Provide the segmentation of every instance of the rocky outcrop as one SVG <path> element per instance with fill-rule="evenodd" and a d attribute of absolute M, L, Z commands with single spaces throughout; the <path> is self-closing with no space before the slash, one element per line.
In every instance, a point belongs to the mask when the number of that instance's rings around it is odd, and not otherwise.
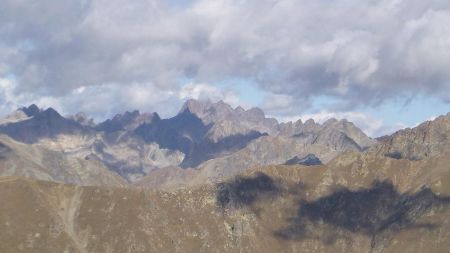
<path fill-rule="evenodd" d="M 414 128 L 408 128 L 397 132 L 389 136 L 385 136 L 378 139 L 378 143 L 370 150 L 378 154 L 387 156 L 398 159 L 404 158 L 405 159 L 416 160 L 434 156 L 445 153 L 450 151 L 450 113 L 444 116 L 441 116 L 432 121 L 425 122 Z"/>
<path fill-rule="evenodd" d="M 191 100 L 185 102 L 180 112 L 188 111 L 200 118 L 205 125 L 211 125 L 211 128 L 209 129 L 208 138 L 214 141 L 217 141 L 223 138 L 234 135 L 244 135 L 250 132 L 255 131 L 262 133 L 266 133 L 270 135 L 275 135 L 278 131 L 278 122 L 274 119 L 265 117 L 264 112 L 258 108 L 252 108 L 248 110 L 244 110 L 241 106 L 234 109 L 229 105 L 221 101 L 214 103 L 210 101 Z"/>
<path fill-rule="evenodd" d="M 112 119 L 108 119 L 94 127 L 99 131 L 103 131 L 109 133 L 120 131 L 133 131 L 141 125 L 146 123 L 150 123 L 154 120 L 157 121 L 161 119 L 157 113 L 151 113 L 153 114 L 147 113 L 142 114 L 137 110 L 132 112 L 128 112 L 128 111 L 123 114 L 119 114 L 115 115 Z"/>
<path fill-rule="evenodd" d="M 344 119 L 339 121 L 335 119 L 330 119 L 322 124 L 318 124 L 311 119 L 304 123 L 300 120 L 294 123 L 290 122 L 280 124 L 280 131 L 279 135 L 297 138 L 309 138 L 311 143 L 313 142 L 319 144 L 330 146 L 334 146 L 336 148 L 348 148 L 352 145 L 352 148 L 357 148 L 363 151 L 377 142 L 366 135 L 352 123 Z"/>
<path fill-rule="evenodd" d="M 321 165 L 322 163 L 319 158 L 318 158 L 313 154 L 309 154 L 306 156 L 301 158 L 297 156 L 294 157 L 288 160 L 283 164 L 285 165 L 303 165 L 308 166 Z"/>

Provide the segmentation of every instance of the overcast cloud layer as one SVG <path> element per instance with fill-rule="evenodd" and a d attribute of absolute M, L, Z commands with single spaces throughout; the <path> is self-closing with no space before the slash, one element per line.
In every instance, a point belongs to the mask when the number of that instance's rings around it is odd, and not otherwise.
<path fill-rule="evenodd" d="M 286 116 L 301 114 L 296 108 L 307 109 L 316 96 L 328 96 L 338 101 L 333 110 L 347 111 L 351 108 L 377 105 L 389 99 L 419 95 L 432 96 L 450 104 L 450 2 L 446 0 L 382 0 L 378 1 L 342 0 L 331 1 L 325 0 L 200 0 L 181 5 L 173 1 L 156 1 L 98 0 L 92 1 L 70 0 L 0 0 L 0 76 L 3 80 L 1 95 L 3 107 L 28 101 L 40 101 L 45 104 L 56 104 L 70 112 L 79 108 L 99 114 L 131 108 L 149 108 L 173 111 L 183 98 L 211 94 L 237 104 L 239 99 L 229 90 L 219 90 L 213 85 L 228 80 L 246 80 L 257 85 L 269 95 L 263 105 L 274 114 Z M 189 86 L 180 89 L 186 82 Z"/>

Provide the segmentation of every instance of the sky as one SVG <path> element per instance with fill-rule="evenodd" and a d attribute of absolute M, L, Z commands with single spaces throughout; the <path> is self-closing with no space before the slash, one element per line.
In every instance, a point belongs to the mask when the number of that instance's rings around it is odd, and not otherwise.
<path fill-rule="evenodd" d="M 312 118 L 321 122 L 331 117 L 347 118 L 373 137 L 391 133 L 401 128 L 410 127 L 450 111 L 450 1 L 446 0 L 246 0 L 135 0 L 58 0 L 0 0 L 0 114 L 5 115 L 19 107 L 35 103 L 42 107 L 53 107 L 64 114 L 72 114 L 82 111 L 99 121 L 126 110 L 155 111 L 165 117 L 174 116 L 187 98 L 223 100 L 233 106 L 260 107 L 270 116 L 282 121 Z"/>

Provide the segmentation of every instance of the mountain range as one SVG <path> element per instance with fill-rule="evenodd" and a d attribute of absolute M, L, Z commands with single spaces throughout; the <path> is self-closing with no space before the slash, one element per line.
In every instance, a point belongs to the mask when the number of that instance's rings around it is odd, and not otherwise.
<path fill-rule="evenodd" d="M 252 166 L 275 164 L 282 164 L 296 156 L 303 157 L 311 153 L 317 156 L 322 161 L 327 162 L 343 151 L 363 151 L 377 142 L 367 136 L 353 124 L 345 120 L 338 121 L 334 119 L 329 120 L 323 124 L 316 123 L 312 120 L 283 123 L 279 123 L 274 119 L 265 117 L 264 112 L 256 107 L 245 111 L 242 107 L 233 108 L 222 101 L 215 103 L 209 101 L 187 100 L 177 115 L 171 118 L 163 119 L 156 113 L 125 112 L 97 124 L 81 113 L 73 116 L 64 117 L 52 108 L 44 110 L 33 105 L 19 109 L 1 121 L 0 132 L 19 142 L 61 153 L 70 158 L 98 161 L 111 171 L 118 174 L 132 184 L 144 178 L 153 171 L 169 167 L 183 169 L 192 168 L 206 170 L 213 168 L 224 171 L 212 177 L 233 174 Z"/>
<path fill-rule="evenodd" d="M 187 100 L 175 117 L 163 119 L 156 113 L 127 112 L 98 123 L 82 113 L 64 117 L 52 108 L 42 109 L 35 105 L 21 108 L 0 120 L 0 201 L 6 204 L 0 205 L 0 252 L 300 252 L 447 252 L 450 245 L 446 238 L 450 238 L 450 113 L 414 127 L 401 130 L 388 136 L 372 139 L 349 121 L 332 119 L 320 124 L 312 120 L 283 123 L 268 117 L 259 109 L 234 108 L 223 102 Z"/>

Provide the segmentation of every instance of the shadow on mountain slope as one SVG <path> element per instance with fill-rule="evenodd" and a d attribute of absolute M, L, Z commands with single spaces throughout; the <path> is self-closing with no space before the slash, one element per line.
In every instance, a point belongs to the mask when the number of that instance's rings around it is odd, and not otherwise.
<path fill-rule="evenodd" d="M 134 132 L 141 137 L 147 142 L 157 142 L 161 148 L 165 148 L 173 150 L 178 150 L 186 154 L 190 153 L 193 149 L 196 143 L 200 141 L 207 133 L 211 126 L 204 125 L 200 118 L 188 111 L 186 111 L 172 118 L 155 120 L 150 123 L 145 123 L 139 126 Z"/>
<path fill-rule="evenodd" d="M 431 230 L 439 226 L 439 221 L 427 222 L 418 222 L 421 217 L 431 217 L 430 215 L 445 210 L 450 203 L 450 197 L 443 197 L 434 193 L 428 188 L 423 187 L 420 191 L 413 194 L 409 193 L 400 193 L 390 181 L 374 181 L 369 188 L 354 190 L 346 188 L 339 188 L 331 194 L 311 201 L 305 201 L 306 186 L 302 183 L 294 184 L 279 181 L 263 173 L 259 173 L 252 177 L 237 176 L 230 180 L 216 185 L 216 205 L 223 210 L 230 208 L 254 208 L 253 204 L 258 201 L 265 201 L 262 207 L 267 211 L 284 212 L 283 210 L 291 209 L 290 206 L 271 205 L 272 201 L 277 198 L 293 197 L 297 204 L 297 211 L 294 217 L 287 219 L 287 226 L 274 232 L 274 236 L 282 240 L 302 240 L 309 239 L 318 240 L 326 244 L 333 244 L 339 237 L 351 242 L 353 235 L 362 235 L 370 238 L 371 250 L 388 245 L 394 234 L 400 230 L 415 229 L 426 229 Z"/>
<path fill-rule="evenodd" d="M 18 141 L 30 144 L 38 142 L 41 138 L 54 138 L 61 134 L 90 134 L 92 130 L 84 126 L 73 120 L 62 117 L 58 112 L 51 108 L 46 109 L 48 110 L 40 111 L 31 111 L 32 115 L 26 115 L 34 117 L 21 121 L 0 126 L 0 133 L 5 134 Z M 32 110 L 33 106 L 30 107 L 23 110 Z"/>
<path fill-rule="evenodd" d="M 211 128 L 213 124 L 205 125 L 199 117 L 187 110 L 172 118 L 160 120 L 155 120 L 150 123 L 145 123 L 138 127 L 135 131 L 137 135 L 142 137 L 147 142 L 157 142 L 161 148 L 165 148 L 173 150 L 178 150 L 182 152 L 186 155 L 184 161 L 179 165 L 183 168 L 195 167 L 205 161 L 246 147 L 249 142 L 264 135 L 256 131 L 251 131 L 246 134 L 242 134 L 232 135 L 221 139 L 217 142 L 210 140 L 207 136 L 208 132 Z"/>
<path fill-rule="evenodd" d="M 223 209 L 228 207 L 235 208 L 240 208 L 250 206 L 258 200 L 269 199 L 279 196 L 282 190 L 281 189 L 277 182 L 270 177 L 263 173 L 259 173 L 253 177 L 247 177 L 237 176 L 226 182 L 218 183 L 216 186 L 216 201 L 218 206 Z"/>
<path fill-rule="evenodd" d="M 437 224 L 425 224 L 415 222 L 420 218 L 433 211 L 440 211 L 450 203 L 450 197 L 441 197 L 435 194 L 429 188 L 424 188 L 415 194 L 399 193 L 390 181 L 375 181 L 370 188 L 353 191 L 343 187 L 332 194 L 313 201 L 299 200 L 297 216 L 289 219 L 289 225 L 285 228 L 275 232 L 276 237 L 286 240 L 302 240 L 308 238 L 320 239 L 331 244 L 330 237 L 335 238 L 344 231 L 366 235 L 372 239 L 371 244 L 372 249 L 379 242 L 389 240 L 389 234 L 404 229 L 424 228 L 433 229 Z M 321 226 L 324 231 L 336 231 L 331 237 L 324 236 L 325 232 L 318 232 Z"/>
<path fill-rule="evenodd" d="M 236 151 L 244 148 L 252 141 L 262 136 L 267 136 L 267 134 L 262 134 L 256 131 L 251 131 L 246 134 L 239 134 L 231 135 L 221 139 L 217 142 L 214 142 L 209 139 L 205 138 L 200 142 L 194 145 L 190 153 L 188 153 L 183 161 L 180 165 L 183 168 L 195 167 L 199 165 L 203 162 L 223 155 L 229 154 Z"/>
<path fill-rule="evenodd" d="M 14 152 L 13 151 L 8 145 L 0 141 L 0 160 L 2 159 L 6 159 L 10 153 Z"/>

